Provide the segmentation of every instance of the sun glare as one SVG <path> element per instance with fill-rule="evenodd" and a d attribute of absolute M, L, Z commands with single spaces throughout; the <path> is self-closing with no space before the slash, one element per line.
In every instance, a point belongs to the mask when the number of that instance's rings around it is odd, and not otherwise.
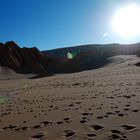
<path fill-rule="evenodd" d="M 113 30 L 114 31 L 118 34 L 123 37 L 133 37 L 139 35 L 140 35 L 140 6 L 136 5 L 131 5 L 127 6 L 116 11 L 116 13 L 113 18 L 112 22 L 112 26 Z"/>

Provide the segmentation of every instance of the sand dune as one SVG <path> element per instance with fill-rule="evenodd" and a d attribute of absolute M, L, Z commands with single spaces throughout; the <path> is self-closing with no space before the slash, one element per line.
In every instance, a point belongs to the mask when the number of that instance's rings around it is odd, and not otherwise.
<path fill-rule="evenodd" d="M 4 80 L 0 82 L 0 140 L 64 140 L 68 139 L 75 140 L 115 140 L 113 139 L 122 140 L 140 140 L 140 71 L 140 67 L 134 65 L 139 62 L 140 58 L 133 56 L 117 56 L 115 57 L 109 58 L 111 63 L 99 69 L 98 69 L 71 74 L 63 74 L 44 78 L 36 79 Z"/>
<path fill-rule="evenodd" d="M 25 79 L 34 77 L 35 76 L 37 75 L 35 74 L 22 74 L 18 73 L 11 69 L 6 67 L 0 66 L 0 80 L 7 80 L 20 79 L 24 79 L 25 77 Z"/>
<path fill-rule="evenodd" d="M 13 70 L 9 68 L 0 66 L 0 80 L 4 80 L 17 79 L 23 79 L 24 77 L 26 78 L 29 76 L 17 73 Z"/>

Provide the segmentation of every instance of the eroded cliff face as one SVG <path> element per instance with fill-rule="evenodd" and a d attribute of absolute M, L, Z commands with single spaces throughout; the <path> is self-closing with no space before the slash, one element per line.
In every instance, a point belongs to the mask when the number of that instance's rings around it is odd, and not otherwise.
<path fill-rule="evenodd" d="M 24 74 L 33 73 L 38 74 L 42 73 L 46 73 L 46 64 L 45 66 L 47 59 L 46 61 L 46 57 L 42 54 L 40 52 L 37 48 L 20 48 L 15 42 L 11 41 L 4 43 L 0 43 L 0 65 L 3 66 L 10 68 L 14 70 L 19 73 L 26 73 Z"/>

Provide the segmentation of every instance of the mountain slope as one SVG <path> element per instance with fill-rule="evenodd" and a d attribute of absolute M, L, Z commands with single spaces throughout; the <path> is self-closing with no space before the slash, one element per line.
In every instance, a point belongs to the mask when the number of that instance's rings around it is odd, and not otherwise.
<path fill-rule="evenodd" d="M 0 43 L 0 66 L 4 66 L 14 70 L 15 71 L 19 73 L 23 73 L 25 74 L 32 73 L 38 74 L 47 72 L 46 71 L 45 64 L 46 58 L 45 56 L 41 54 L 37 48 L 20 48 L 15 42 L 11 41 L 9 41 L 4 44 Z"/>
<path fill-rule="evenodd" d="M 41 52 L 51 58 L 49 59 L 52 60 L 48 62 L 48 70 L 52 71 L 56 73 L 61 73 L 78 72 L 84 70 L 89 70 L 98 68 L 102 67 L 110 62 L 111 61 L 107 58 L 118 55 L 139 55 L 140 53 L 140 43 L 138 43 L 136 44 L 125 45 L 117 44 L 98 45 L 85 45 L 72 47 L 56 49 L 52 50 L 45 51 Z"/>
<path fill-rule="evenodd" d="M 32 48 L 20 48 L 15 42 L 11 41 L 4 43 L 0 43 L 0 66 L 9 68 L 18 73 L 25 74 L 36 74 L 44 76 L 47 76 L 50 72 L 52 76 L 52 74 L 59 73 L 68 73 L 79 72 L 84 70 L 88 70 L 100 68 L 110 63 L 110 59 L 107 58 L 118 55 L 136 55 L 140 56 L 140 43 L 136 44 L 126 45 L 115 44 L 101 45 L 86 45 L 71 47 L 52 50 L 44 51 L 40 52 L 36 47 Z"/>

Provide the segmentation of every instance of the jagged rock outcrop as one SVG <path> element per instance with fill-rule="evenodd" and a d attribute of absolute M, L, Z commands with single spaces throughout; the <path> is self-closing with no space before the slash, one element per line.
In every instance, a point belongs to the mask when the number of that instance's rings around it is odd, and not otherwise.
<path fill-rule="evenodd" d="M 46 67 L 45 62 L 47 61 L 46 57 L 42 54 L 40 52 L 37 48 L 20 48 L 15 42 L 11 41 L 4 43 L 0 43 L 0 66 L 4 66 L 12 69 L 18 73 L 28 74 L 30 73 L 35 74 L 39 74 L 46 73 Z"/>

